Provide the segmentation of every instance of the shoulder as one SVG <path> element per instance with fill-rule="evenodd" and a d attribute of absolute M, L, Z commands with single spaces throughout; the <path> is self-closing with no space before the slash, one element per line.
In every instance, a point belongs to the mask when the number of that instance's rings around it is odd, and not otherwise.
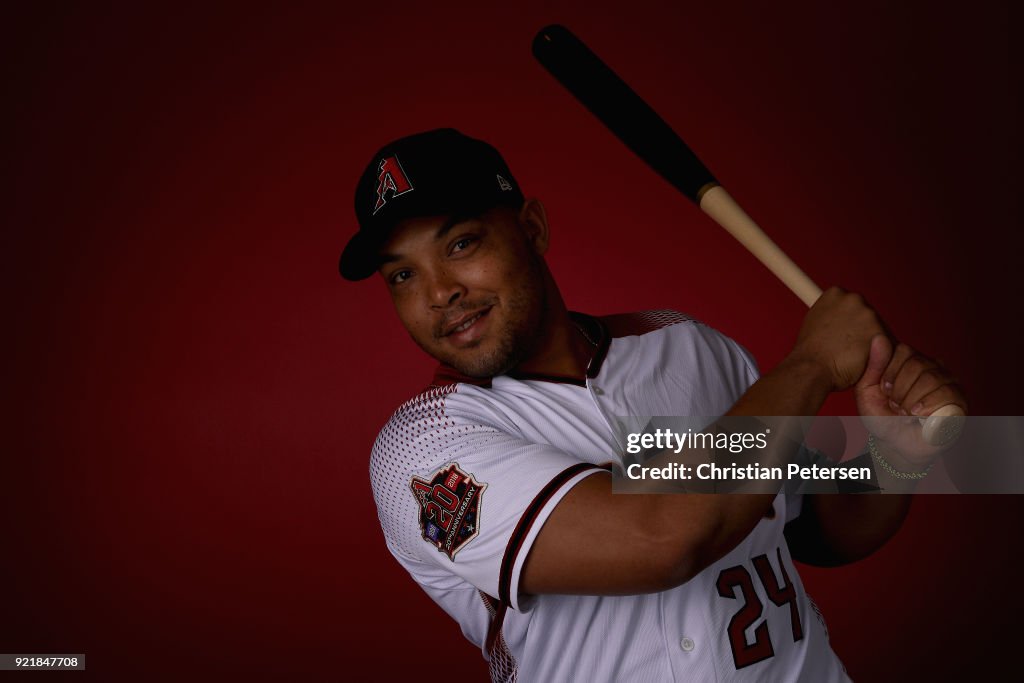
<path fill-rule="evenodd" d="M 704 324 L 685 313 L 669 309 L 660 309 L 607 315 L 598 317 L 612 338 L 618 338 L 630 336 L 641 336 L 678 325 L 695 326 Z"/>
<path fill-rule="evenodd" d="M 413 488 L 417 479 L 432 481 L 442 474 L 446 468 L 459 467 L 456 460 L 468 450 L 475 451 L 480 445 L 481 432 L 495 433 L 493 429 L 456 415 L 452 408 L 452 400 L 465 385 L 455 383 L 442 386 L 431 386 L 405 402 L 395 410 L 379 432 L 372 449 L 369 464 L 370 482 L 380 521 L 389 547 L 397 556 L 414 557 L 418 548 L 416 525 L 407 523 L 418 519 L 419 507 Z"/>
<path fill-rule="evenodd" d="M 460 425 L 451 406 L 452 400 L 462 385 L 454 383 L 441 386 L 431 386 L 405 402 L 396 409 L 378 433 L 371 455 L 371 473 L 379 460 L 386 459 L 392 468 L 399 461 L 430 460 L 467 429 L 466 425 Z M 408 461 L 408 465 L 422 465 L 427 463 Z"/>
<path fill-rule="evenodd" d="M 449 413 L 449 397 L 458 391 L 459 384 L 453 383 L 442 386 L 431 386 L 406 401 L 395 410 L 381 430 L 377 439 L 377 445 L 387 444 L 389 440 L 403 441 L 415 438 L 425 432 L 432 431 L 444 431 L 452 425 Z"/>
<path fill-rule="evenodd" d="M 371 481 L 375 489 L 388 480 L 400 481 L 413 473 L 431 471 L 471 451 L 486 451 L 512 431 L 480 395 L 488 391 L 475 386 L 456 382 L 441 386 L 432 385 L 398 407 L 379 431 L 371 453 L 370 464 Z"/>
<path fill-rule="evenodd" d="M 380 430 L 375 443 L 374 451 L 384 450 L 398 453 L 409 452 L 409 445 L 429 445 L 440 446 L 447 442 L 481 430 L 507 430 L 508 426 L 485 398 L 489 393 L 489 388 L 456 381 L 440 384 L 434 383 L 398 407 Z"/>
<path fill-rule="evenodd" d="M 650 346 L 672 349 L 674 355 L 681 352 L 684 356 L 699 359 L 715 358 L 737 364 L 752 378 L 758 375 L 757 365 L 752 355 L 740 344 L 723 333 L 692 316 L 672 309 L 658 309 L 604 316 L 599 318 L 611 338 L 641 337 L 643 342 Z"/>

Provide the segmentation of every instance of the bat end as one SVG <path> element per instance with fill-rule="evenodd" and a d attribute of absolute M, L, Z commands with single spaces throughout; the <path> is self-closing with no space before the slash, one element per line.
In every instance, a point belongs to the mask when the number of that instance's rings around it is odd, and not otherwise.
<path fill-rule="evenodd" d="M 534 56 L 539 58 L 538 53 L 550 48 L 552 45 L 556 45 L 563 41 L 568 37 L 572 38 L 573 34 L 564 26 L 559 24 L 551 24 L 540 29 L 534 37 L 532 45 L 532 49 Z"/>
<path fill-rule="evenodd" d="M 965 425 L 966 419 L 963 411 L 957 405 L 948 405 L 940 408 L 922 422 L 922 435 L 926 442 L 932 445 L 942 447 L 950 445 L 958 439 Z"/>

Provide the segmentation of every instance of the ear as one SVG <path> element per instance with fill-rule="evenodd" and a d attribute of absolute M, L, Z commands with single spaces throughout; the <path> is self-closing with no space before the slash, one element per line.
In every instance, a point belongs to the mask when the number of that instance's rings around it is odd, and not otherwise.
<path fill-rule="evenodd" d="M 520 210 L 518 218 L 530 244 L 539 255 L 546 253 L 549 245 L 549 228 L 544 207 L 537 198 L 528 198 L 524 203 Z"/>

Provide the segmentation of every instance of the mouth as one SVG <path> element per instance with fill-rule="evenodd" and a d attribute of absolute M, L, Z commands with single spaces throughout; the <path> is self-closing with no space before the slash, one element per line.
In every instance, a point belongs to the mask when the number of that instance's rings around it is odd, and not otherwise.
<path fill-rule="evenodd" d="M 444 329 L 442 337 L 447 338 L 459 345 L 475 341 L 482 333 L 489 313 L 492 307 L 486 307 L 462 316 L 448 324 Z"/>

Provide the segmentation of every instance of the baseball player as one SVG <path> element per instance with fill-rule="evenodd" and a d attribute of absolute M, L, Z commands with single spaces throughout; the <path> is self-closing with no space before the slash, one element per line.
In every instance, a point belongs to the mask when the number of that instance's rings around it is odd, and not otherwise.
<path fill-rule="evenodd" d="M 345 247 L 339 266 L 344 278 L 358 281 L 379 272 L 409 335 L 440 364 L 428 388 L 399 407 L 380 432 L 370 456 L 371 483 L 388 549 L 413 578 L 481 649 L 495 681 L 847 680 L 844 668 L 830 646 L 824 621 L 805 591 L 792 559 L 829 566 L 870 554 L 896 531 L 909 507 L 909 496 L 717 495 L 613 495 L 609 468 L 622 463 L 625 446 L 615 416 L 815 415 L 830 392 L 854 388 L 862 416 L 927 415 L 944 404 L 967 405 L 947 371 L 904 345 L 893 347 L 874 311 L 857 295 L 830 288 L 808 313 L 790 355 L 763 377 L 744 348 L 708 326 L 672 310 L 597 317 L 569 311 L 544 260 L 550 231 L 542 203 L 525 197 L 496 149 L 448 128 L 405 137 L 386 145 L 375 155 L 359 181 L 354 199 L 360 229 Z M 937 453 L 907 424 L 874 435 L 872 454 L 878 486 L 908 492 Z"/>

